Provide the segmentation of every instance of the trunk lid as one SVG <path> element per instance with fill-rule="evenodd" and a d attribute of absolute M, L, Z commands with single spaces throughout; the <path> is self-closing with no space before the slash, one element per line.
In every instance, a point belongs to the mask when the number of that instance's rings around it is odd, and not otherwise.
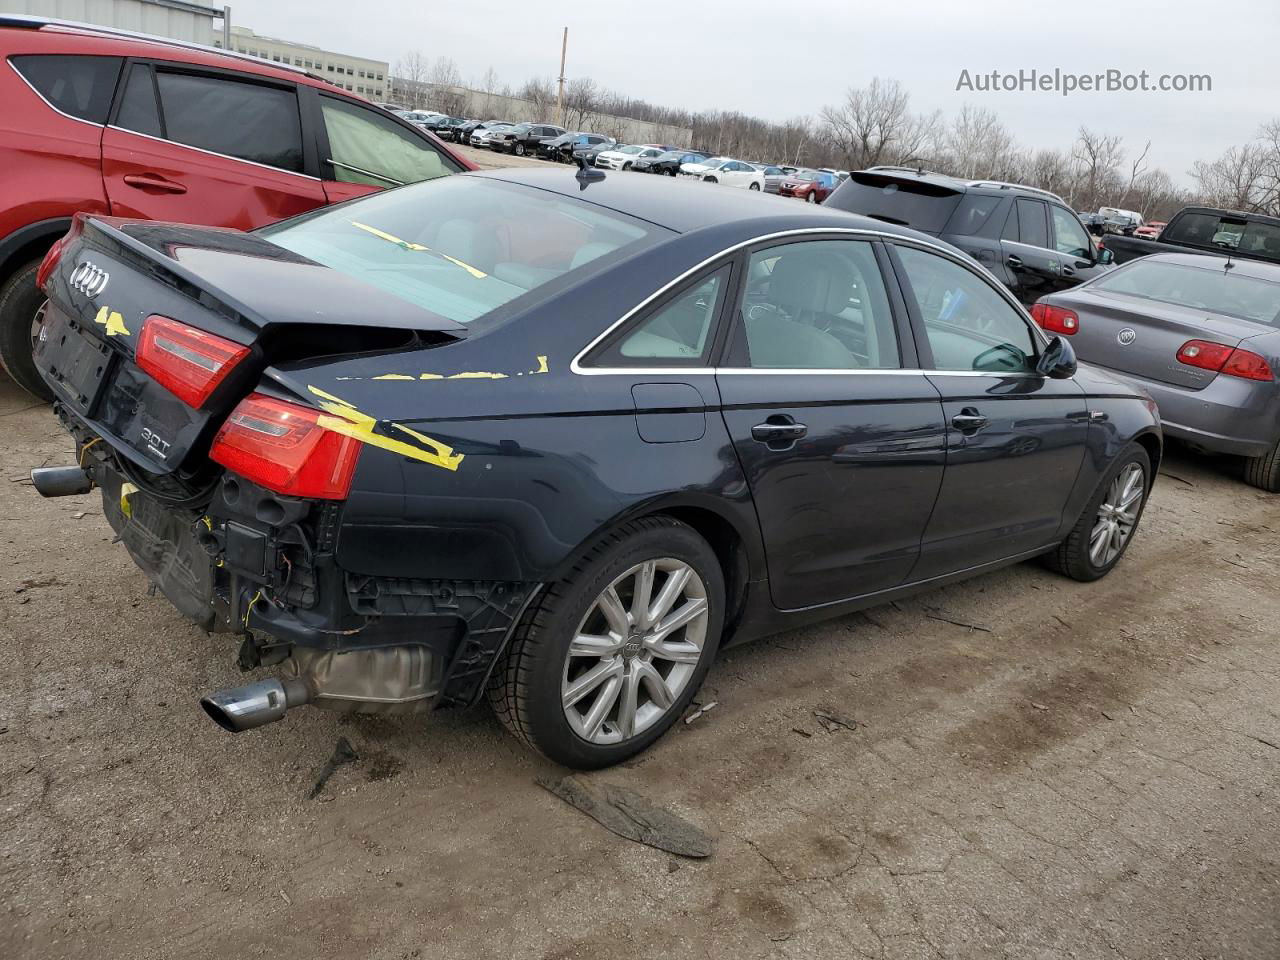
<path fill-rule="evenodd" d="M 254 235 L 235 230 L 87 217 L 78 223 L 46 285 L 49 305 L 35 353 L 36 363 L 62 402 L 122 456 L 152 474 L 192 477 L 209 467 L 206 455 L 213 433 L 235 404 L 257 385 L 267 365 L 317 357 L 395 349 L 450 341 L 465 335 L 465 327 L 336 270 L 329 269 Z M 148 316 L 162 316 L 250 350 L 199 408 L 189 406 L 145 372 L 137 363 L 139 340 Z"/>
<path fill-rule="evenodd" d="M 1079 358 L 1121 372 L 1194 390 L 1203 389 L 1218 376 L 1215 372 L 1181 363 L 1177 358 L 1178 350 L 1189 340 L 1197 339 L 1235 347 L 1244 339 L 1261 334 L 1265 330 L 1252 322 L 1191 307 L 1154 301 L 1103 290 L 1086 289 L 1061 298 L 1049 298 L 1047 302 L 1073 309 L 1079 316 L 1079 331 L 1070 339 Z"/>

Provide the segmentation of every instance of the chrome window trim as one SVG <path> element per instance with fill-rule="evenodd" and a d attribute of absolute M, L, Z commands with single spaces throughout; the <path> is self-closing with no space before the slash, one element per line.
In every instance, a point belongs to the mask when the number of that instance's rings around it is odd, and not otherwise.
<path fill-rule="evenodd" d="M 250 165 L 284 175 L 297 177 L 319 183 L 325 182 L 320 178 L 294 171 L 290 171 L 253 161 L 220 153 L 206 149 L 124 128 L 113 124 L 107 124 L 109 129 L 161 143 L 174 146 L 231 161 Z"/>
<path fill-rule="evenodd" d="M 87 120 L 64 112 L 48 100 L 22 73 L 12 61 L 11 57 L 7 57 L 5 61 L 13 71 L 49 109 L 63 117 L 73 121 L 85 124 L 98 129 L 103 129 L 106 125 Z M 29 54 L 33 56 L 108 56 L 123 61 L 128 58 L 124 56 L 91 54 Z"/>
<path fill-rule="evenodd" d="M 615 375 L 660 375 L 664 376 L 768 374 L 835 375 L 885 375 L 931 373 L 960 376 L 1040 377 L 1035 373 L 1002 373 L 983 371 L 955 371 L 935 369 L 875 368 L 831 369 L 739 368 L 696 366 L 663 367 L 659 366 L 583 367 L 581 360 L 621 326 L 673 289 L 717 260 L 749 246 L 789 237 L 800 237 L 817 234 L 831 234 L 908 244 L 939 254 L 976 274 L 999 294 L 1027 323 L 1038 346 L 1043 350 L 1048 341 L 1025 309 L 988 269 L 975 261 L 967 262 L 943 246 L 918 238 L 863 228 L 829 227 L 809 227 L 764 234 L 731 245 L 706 258 L 661 287 L 615 321 L 577 353 L 568 366 L 574 374 L 586 376 Z"/>

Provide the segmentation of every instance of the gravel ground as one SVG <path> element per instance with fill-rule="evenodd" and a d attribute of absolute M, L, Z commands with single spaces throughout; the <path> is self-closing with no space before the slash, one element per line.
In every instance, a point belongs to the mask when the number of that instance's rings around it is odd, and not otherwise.
<path fill-rule="evenodd" d="M 714 837 L 708 860 L 681 860 L 609 833 L 534 783 L 554 768 L 521 750 L 485 710 L 398 721 L 299 711 L 282 723 L 235 738 L 213 727 L 196 706 L 201 691 L 243 681 L 233 665 L 234 639 L 207 637 L 178 617 L 114 544 L 95 495 L 42 501 L 23 479 L 31 465 L 68 463 L 71 447 L 49 412 L 0 379 L 0 765 L 0 958 L 33 958 L 530 958 L 731 957 L 742 958 L 1280 958 L 1280 831 L 1276 823 L 1280 735 L 1277 566 L 1280 528 L 1275 499 L 1243 486 L 1224 464 L 1173 452 L 1129 556 L 1109 579 L 1084 587 L 1026 564 L 938 592 L 728 652 L 712 671 L 702 699 L 719 706 L 676 730 L 638 761 L 587 779 L 625 787 L 682 814 Z M 344 735 L 360 755 L 308 800 L 316 775 Z M 837 711 L 858 725 L 825 729 L 813 712 Z"/>

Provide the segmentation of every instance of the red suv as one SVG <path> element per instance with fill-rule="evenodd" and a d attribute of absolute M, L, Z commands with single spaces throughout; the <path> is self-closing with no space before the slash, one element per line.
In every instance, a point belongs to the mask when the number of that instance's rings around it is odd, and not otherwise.
<path fill-rule="evenodd" d="M 249 229 L 385 187 L 475 168 L 427 132 L 299 70 L 209 48 L 83 25 L 14 16 L 0 16 L 0 227 L 0 361 L 15 381 L 37 396 L 50 396 L 31 360 L 32 343 L 40 333 L 44 299 L 35 282 L 40 261 L 78 212 Z"/>

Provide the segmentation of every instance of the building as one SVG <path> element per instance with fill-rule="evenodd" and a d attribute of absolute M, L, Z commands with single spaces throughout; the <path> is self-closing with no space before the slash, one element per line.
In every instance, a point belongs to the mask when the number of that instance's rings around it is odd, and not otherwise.
<path fill-rule="evenodd" d="M 374 100 L 383 100 L 389 90 L 389 63 L 326 51 L 317 47 L 259 35 L 246 27 L 232 26 L 230 33 L 230 48 L 236 52 L 275 62 L 301 67 L 347 90 Z"/>
<path fill-rule="evenodd" d="M 3 0 L 4 12 L 87 23 L 188 42 L 222 45 L 224 9 L 182 0 Z"/>

